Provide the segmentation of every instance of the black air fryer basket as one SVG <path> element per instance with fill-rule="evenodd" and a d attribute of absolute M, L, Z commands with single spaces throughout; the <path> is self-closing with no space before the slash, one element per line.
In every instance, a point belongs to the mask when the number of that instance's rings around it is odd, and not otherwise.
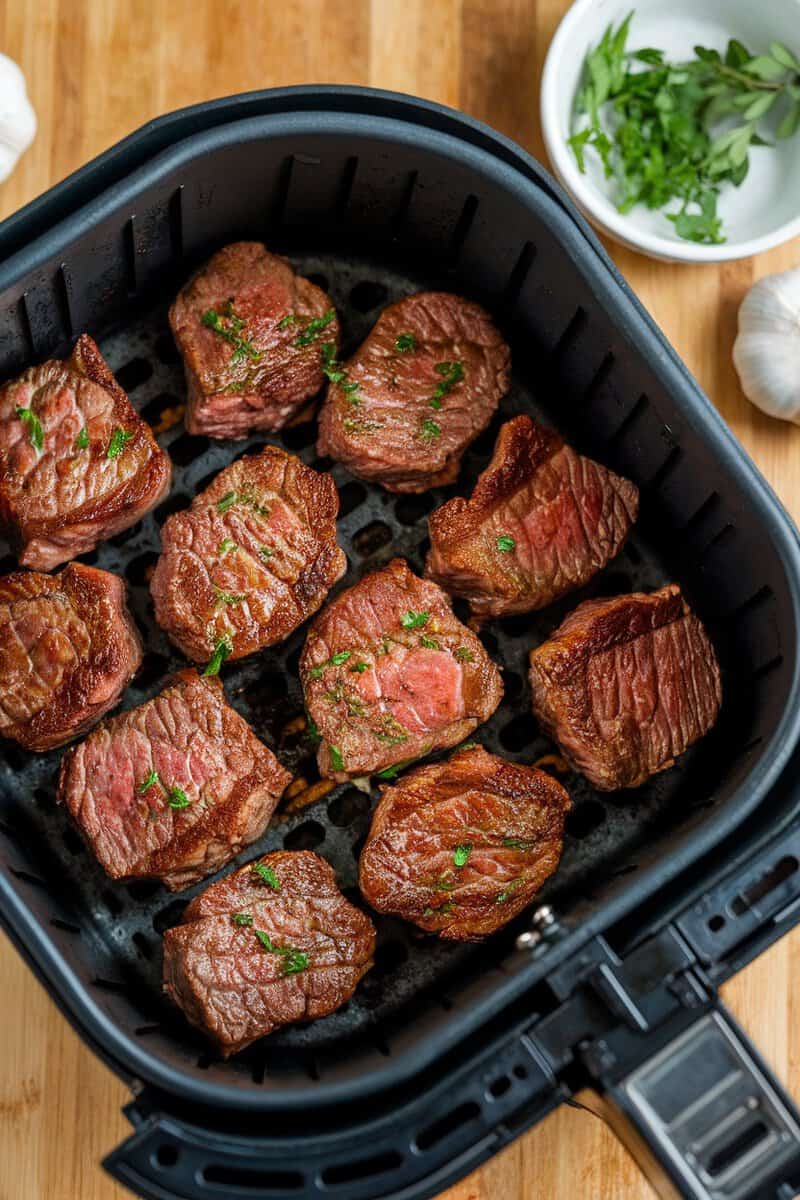
<path fill-rule="evenodd" d="M 574 799 L 561 867 L 528 913 L 482 946 L 437 944 L 391 918 L 380 921 L 376 964 L 348 1006 L 323 1021 L 284 1029 L 223 1064 L 160 994 L 160 938 L 199 888 L 172 897 L 156 883 L 110 884 L 54 803 L 58 753 L 33 757 L 8 746 L 0 770 L 0 916 L 9 934 L 83 1038 L 130 1085 L 132 1134 L 106 1161 L 107 1170 L 142 1197 L 415 1200 L 436 1195 L 578 1090 L 588 1088 L 628 1141 L 661 1193 L 719 1200 L 789 1199 L 800 1188 L 800 1117 L 717 998 L 717 986 L 793 925 L 800 914 L 800 808 L 798 792 L 800 557 L 797 535 L 775 498 L 559 189 L 530 157 L 482 125 L 424 101 L 359 89 L 320 87 L 256 93 L 185 110 L 146 127 L 0 226 L 0 376 L 66 350 L 80 331 L 94 335 L 136 406 L 158 430 L 184 397 L 181 369 L 166 323 L 166 306 L 188 274 L 216 248 L 239 237 L 264 240 L 329 290 L 342 317 L 345 354 L 360 341 L 385 303 L 421 288 L 444 287 L 485 303 L 511 342 L 515 382 L 495 425 L 469 450 L 458 487 L 464 490 L 487 460 L 500 419 L 528 410 L 559 427 L 574 445 L 636 481 L 642 493 L 642 516 L 624 553 L 583 592 L 538 614 L 492 622 L 481 636 L 504 671 L 505 701 L 477 739 L 510 758 L 531 762 L 549 749 L 530 713 L 525 656 L 579 599 L 679 581 L 708 628 L 722 661 L 725 699 L 718 727 L 675 766 L 635 792 L 600 795 L 576 775 L 565 781 Z M 146 662 L 123 701 L 130 707 L 155 694 L 181 659 L 153 623 L 147 590 L 161 523 L 247 445 L 189 436 L 178 421 L 159 435 L 176 465 L 171 496 L 153 513 L 88 557 L 126 577 L 147 645 Z M 403 497 L 364 487 L 335 465 L 349 583 L 399 553 L 419 569 L 426 549 L 426 514 L 456 488 Z M 303 709 L 297 675 L 302 629 L 283 645 L 223 669 L 230 699 L 295 773 L 315 780 L 312 750 L 291 722 Z M 355 863 L 369 823 L 370 798 L 341 785 L 302 811 L 284 815 L 242 859 L 279 847 L 316 849 L 333 863 L 344 891 L 358 903 Z M 276 440 L 315 466 L 315 425 L 289 428 Z"/>

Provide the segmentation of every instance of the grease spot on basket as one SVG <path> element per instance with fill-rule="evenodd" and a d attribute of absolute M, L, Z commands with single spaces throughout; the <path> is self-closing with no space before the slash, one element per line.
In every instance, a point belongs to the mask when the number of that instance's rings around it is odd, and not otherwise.
<path fill-rule="evenodd" d="M 353 537 L 353 545 L 357 553 L 363 558 L 368 558 L 392 542 L 393 536 L 391 528 L 382 521 L 373 521 L 359 530 Z"/>
<path fill-rule="evenodd" d="M 359 312 L 367 313 L 378 307 L 384 305 L 388 298 L 388 289 L 382 284 L 375 281 L 366 280 L 358 283 L 351 290 L 349 297 L 351 305 Z"/>
<path fill-rule="evenodd" d="M 604 823 L 606 816 L 605 808 L 599 801 L 587 800 L 579 804 L 568 813 L 565 819 L 565 828 L 567 833 L 574 838 L 580 840 L 587 837 Z"/>

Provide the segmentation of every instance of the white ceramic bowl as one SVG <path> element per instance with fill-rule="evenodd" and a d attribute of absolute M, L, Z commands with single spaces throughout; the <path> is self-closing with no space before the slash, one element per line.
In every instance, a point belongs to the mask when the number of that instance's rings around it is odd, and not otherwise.
<path fill-rule="evenodd" d="M 609 22 L 616 25 L 633 9 L 627 48 L 658 47 L 672 60 L 689 59 L 696 43 L 723 51 L 730 36 L 740 39 L 754 55 L 766 52 L 771 41 L 784 42 L 800 56 L 800 0 L 577 0 L 565 15 L 547 52 L 541 90 L 541 117 L 546 146 L 556 176 L 584 213 L 599 229 L 621 243 L 660 259 L 675 261 L 712 262 L 745 257 L 767 249 L 800 234 L 800 133 L 771 147 L 752 148 L 748 176 L 739 188 L 726 184 L 721 188 L 718 209 L 727 241 L 720 245 L 706 246 L 680 239 L 662 212 L 648 210 L 642 204 L 623 216 L 609 197 L 613 186 L 606 180 L 593 152 L 587 153 L 587 174 L 581 174 L 566 139 L 570 136 L 574 104 L 587 51 L 598 43 Z"/>

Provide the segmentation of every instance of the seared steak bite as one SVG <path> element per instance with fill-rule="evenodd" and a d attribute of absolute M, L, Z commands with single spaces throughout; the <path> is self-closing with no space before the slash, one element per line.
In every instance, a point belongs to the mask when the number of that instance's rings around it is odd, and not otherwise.
<path fill-rule="evenodd" d="M 17 571 L 0 579 L 0 735 L 14 739 L 30 750 L 41 751 L 60 746 L 87 730 L 109 709 L 115 705 L 141 663 L 141 641 L 127 607 L 125 582 L 111 573 L 80 564 L 70 564 L 56 575 Z"/>
<path fill-rule="evenodd" d="M 403 560 L 395 559 L 382 569 L 368 575 L 329 604 L 312 623 L 299 665 L 307 712 L 321 739 L 318 756 L 320 774 L 338 780 L 372 774 L 461 741 L 493 713 L 503 695 L 500 675 L 477 637 L 457 620 L 443 591 L 413 574 Z"/>
<path fill-rule="evenodd" d="M 637 515 L 639 494 L 635 485 L 590 459 L 576 454 L 557 434 L 522 415 L 502 426 L 492 459 L 479 478 L 470 499 L 455 497 L 429 516 L 431 545 L 425 573 L 453 594 L 467 598 L 476 614 L 495 617 L 542 608 L 563 594 L 586 583 L 619 552 Z"/>
<path fill-rule="evenodd" d="M 297 457 L 269 445 L 258 454 L 242 458 L 223 470 L 186 510 L 170 516 L 162 529 L 162 552 L 151 582 L 156 619 L 187 657 L 201 662 L 215 655 L 238 658 L 284 639 L 321 605 L 329 589 L 346 570 L 346 557 L 336 542 L 337 489 L 331 477 L 306 467 Z"/>
<path fill-rule="evenodd" d="M 650 594 L 638 593 L 582 603 L 570 614 L 548 640 L 530 654 L 530 676 L 534 713 L 548 733 L 557 741 L 565 758 L 600 790 L 637 787 L 655 773 L 670 767 L 678 757 L 714 725 L 721 703 L 720 673 L 714 650 L 699 619 L 690 610 L 676 584 Z"/>
<path fill-rule="evenodd" d="M 509 384 L 510 351 L 486 312 L 477 305 L 449 293 L 431 292 L 410 296 L 385 309 L 365 342 L 349 361 L 328 372 L 330 384 L 320 418 L 318 451 L 343 463 L 351 473 L 397 492 L 420 492 L 455 480 L 464 451 L 488 424 Z"/>
<path fill-rule="evenodd" d="M 477 940 L 498 930 L 526 907 L 557 866 L 562 852 L 565 815 L 571 804 L 565 788 L 545 772 L 489 754 L 481 747 L 463 748 L 446 761 L 419 767 L 384 789 L 360 860 L 359 883 L 366 900 L 378 911 L 397 915 L 448 940 Z"/>
<path fill-rule="evenodd" d="M 340 331 L 331 300 L 320 288 L 296 274 L 287 259 L 270 253 L 260 242 L 239 242 L 222 248 L 182 289 L 169 312 L 170 323 L 185 365 L 188 389 L 187 430 L 217 438 L 241 438 L 255 430 L 278 430 L 287 424 L 319 390 L 324 382 L 322 345 L 329 345 L 334 356 Z"/>
<path fill-rule="evenodd" d="M 104 722 L 62 759 L 59 783 L 59 801 L 65 804 L 103 868 L 113 879 L 152 877 L 161 879 L 172 891 L 184 888 L 215 871 L 262 834 L 291 776 L 226 701 L 219 678 L 201 677 L 192 669 L 185 669 L 153 700 Z"/>
<path fill-rule="evenodd" d="M 270 853 L 206 889 L 188 906 L 181 923 L 164 934 L 164 989 L 191 1023 L 207 1035 L 226 1059 L 284 1024 L 326 1016 L 347 1001 L 372 965 L 376 932 L 367 916 L 347 901 L 337 887 L 334 871 L 326 861 L 310 851 Z"/>
<path fill-rule="evenodd" d="M 67 362 L 52 360 L 28 369 L 0 390 L 0 524 L 25 566 L 45 571 L 94 548 L 99 542 L 134 524 L 166 494 L 171 472 L 169 457 L 160 449 L 150 429 L 133 408 L 90 337 L 82 335 Z"/>

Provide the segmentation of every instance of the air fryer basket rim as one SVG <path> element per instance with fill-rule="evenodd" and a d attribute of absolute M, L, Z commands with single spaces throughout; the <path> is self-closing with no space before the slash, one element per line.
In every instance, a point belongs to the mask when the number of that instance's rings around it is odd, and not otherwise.
<path fill-rule="evenodd" d="M 386 1067 L 377 1086 L 385 1089 L 409 1078 L 521 994 L 561 958 L 630 911 L 723 838 L 749 814 L 779 776 L 800 734 L 800 664 L 795 660 L 789 696 L 778 725 L 750 774 L 725 804 L 684 840 L 683 853 L 667 856 L 620 886 L 607 902 L 547 954 L 534 962 L 522 956 L 519 968 L 468 1011 L 453 1015 L 445 1036 L 422 1040 Z M 6 877 L 0 875 L 0 915 L 14 934 L 14 940 L 58 994 L 60 1002 L 78 1028 L 125 1076 L 143 1079 L 171 1094 L 194 1102 L 257 1111 L 279 1106 L 284 1109 L 334 1103 L 364 1095 L 364 1082 L 354 1080 L 286 1091 L 243 1092 L 234 1086 L 202 1084 L 168 1065 L 123 1033 L 95 1002 Z M 0 267 L 0 288 L 24 287 L 24 277 L 52 256 L 82 229 L 97 223 L 128 204 L 141 188 L 162 178 L 182 163 L 237 140 L 259 139 L 282 133 L 321 136 L 349 131 L 386 139 L 389 143 L 414 145 L 422 134 L 406 121 L 322 111 L 249 118 L 231 122 L 181 140 L 60 222 L 47 234 L 13 255 Z M 659 353 L 652 364 L 690 418 L 704 427 L 729 471 L 753 497 L 785 563 L 796 624 L 800 624 L 800 546 L 794 529 L 773 493 L 649 318 L 645 317 L 649 335 L 657 337 Z M 447 134 L 425 128 L 424 140 L 441 154 L 454 156 L 524 200 L 537 191 L 536 185 L 509 164 Z M 603 256 L 593 247 L 594 282 L 599 290 L 612 297 L 628 330 L 642 327 L 643 311 Z M 587 237 L 580 224 L 565 221 L 556 201 L 539 189 L 535 202 L 552 213 L 568 254 L 586 259 Z"/>

